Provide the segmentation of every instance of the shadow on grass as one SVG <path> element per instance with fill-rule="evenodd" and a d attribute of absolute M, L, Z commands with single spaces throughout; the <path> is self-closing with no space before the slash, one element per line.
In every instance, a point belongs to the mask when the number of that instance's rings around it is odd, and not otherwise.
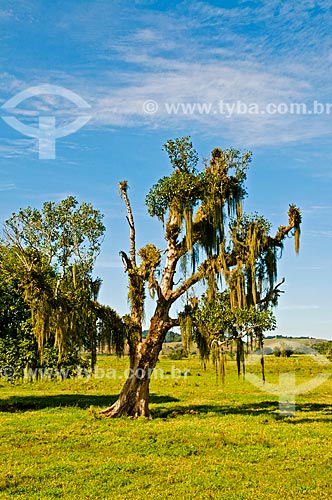
<path fill-rule="evenodd" d="M 0 412 L 21 412 L 34 410 L 38 410 L 46 408 L 67 407 L 74 407 L 82 409 L 90 408 L 90 406 L 103 407 L 107 407 L 117 399 L 118 395 L 110 395 L 106 396 L 96 395 L 72 394 L 60 394 L 58 395 L 34 396 L 15 396 L 2 400 L 0 398 Z M 161 404 L 179 402 L 179 399 L 169 396 L 159 396 L 151 393 L 150 398 L 150 403 Z"/>
<path fill-rule="evenodd" d="M 316 403 L 302 403 L 296 404 L 296 411 L 294 416 L 287 416 L 283 417 L 279 412 L 279 401 L 262 401 L 264 402 L 237 405 L 233 406 L 229 405 L 199 405 L 177 406 L 172 408 L 168 407 L 159 407 L 153 409 L 153 414 L 154 418 L 175 418 L 184 414 L 190 414 L 195 415 L 211 413 L 222 416 L 231 415 L 272 416 L 276 419 L 281 419 L 294 424 L 316 421 L 332 422 L 332 404 Z"/>
<path fill-rule="evenodd" d="M 263 401 L 258 403 L 254 403 L 234 405 L 220 405 L 211 403 L 210 405 L 172 405 L 162 406 L 168 403 L 181 403 L 180 400 L 172 396 L 151 394 L 150 399 L 151 404 L 153 404 L 152 413 L 154 419 L 176 418 L 187 414 L 192 415 L 196 415 L 212 413 L 220 416 L 233 415 L 266 416 L 273 416 L 275 419 L 282 418 L 279 414 L 279 405 L 278 401 Z M 33 396 L 13 396 L 4 400 L 0 400 L 0 412 L 13 412 L 35 411 L 47 408 L 72 407 L 75 408 L 86 409 L 92 406 L 104 408 L 108 406 L 117 399 L 118 395 L 111 395 L 107 396 L 101 395 L 69 394 L 59 394 L 57 395 Z M 285 421 L 294 424 L 316 421 L 332 422 L 332 404 L 316 403 L 300 403 L 296 405 L 296 412 L 294 416 L 284 418 Z"/>

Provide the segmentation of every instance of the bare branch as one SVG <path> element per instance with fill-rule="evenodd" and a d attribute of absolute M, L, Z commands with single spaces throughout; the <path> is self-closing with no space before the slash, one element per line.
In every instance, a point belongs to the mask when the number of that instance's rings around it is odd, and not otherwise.
<path fill-rule="evenodd" d="M 276 284 L 273 288 L 269 290 L 264 298 L 260 299 L 257 303 L 258 304 L 268 303 L 270 301 L 274 294 L 283 293 L 284 293 L 283 291 L 279 290 L 279 288 L 284 282 L 285 284 L 285 278 L 283 277 L 281 281 Z"/>
<path fill-rule="evenodd" d="M 167 326 L 168 324 L 169 328 L 174 328 L 172 327 L 180 326 L 180 323 L 179 318 L 169 318 L 167 321 Z"/>
<path fill-rule="evenodd" d="M 199 267 L 199 269 L 194 273 L 186 280 L 175 290 L 173 292 L 171 296 L 171 301 L 174 302 L 186 292 L 194 285 L 200 281 L 203 277 L 205 273 L 203 272 L 205 271 L 207 267 L 208 261 L 204 261 Z"/>
<path fill-rule="evenodd" d="M 127 220 L 129 225 L 130 231 L 130 256 L 132 267 L 136 267 L 136 250 L 135 231 L 135 227 L 133 215 L 129 198 L 127 192 L 128 185 L 127 181 L 123 181 L 119 183 L 120 192 L 124 199 L 126 205 L 127 211 Z"/>
<path fill-rule="evenodd" d="M 120 251 L 119 254 L 121 256 L 125 272 L 128 272 L 128 270 L 132 269 L 132 263 L 128 256 L 127 255 L 124 251 Z"/>

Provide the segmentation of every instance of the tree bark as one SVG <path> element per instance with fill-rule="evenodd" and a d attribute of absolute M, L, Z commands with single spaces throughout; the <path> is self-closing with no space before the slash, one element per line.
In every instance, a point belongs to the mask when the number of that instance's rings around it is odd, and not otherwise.
<path fill-rule="evenodd" d="M 131 304 L 131 320 L 140 332 L 140 340 L 129 339 L 130 357 L 130 372 L 117 401 L 107 409 L 101 411 L 101 415 L 108 417 L 115 417 L 128 416 L 136 418 L 140 416 L 151 417 L 149 406 L 149 387 L 152 373 L 156 365 L 167 331 L 176 324 L 169 316 L 170 308 L 175 299 L 172 295 L 173 281 L 179 256 L 177 245 L 177 237 L 180 230 L 176 217 L 172 215 L 167 225 L 167 238 L 168 244 L 166 260 L 160 287 L 157 289 L 158 297 L 155 312 L 151 319 L 148 335 L 143 343 L 141 334 L 142 328 L 139 301 Z M 139 276 L 136 271 L 135 250 L 135 228 L 130 203 L 126 193 L 126 183 L 121 189 L 126 202 L 130 228 L 131 258 L 129 259 L 125 253 L 121 252 L 129 278 L 130 287 L 137 292 L 137 280 Z"/>
<path fill-rule="evenodd" d="M 149 408 L 149 389 L 151 377 L 158 360 L 159 355 L 167 332 L 174 322 L 168 315 L 171 302 L 159 299 L 156 311 L 151 320 L 149 332 L 145 341 L 137 344 L 135 348 L 135 353 L 131 355 L 131 361 L 128 377 L 116 402 L 106 409 L 101 411 L 101 415 L 114 418 L 115 417 L 127 416 L 136 418 L 141 416 L 151 418 L 151 414 Z"/>
<path fill-rule="evenodd" d="M 152 350 L 151 357 L 145 352 L 144 345 L 141 343 L 138 347 L 135 361 L 129 369 L 129 374 L 120 394 L 118 400 L 105 410 L 101 411 L 101 415 L 108 417 L 115 417 L 128 416 L 136 418 L 141 416 L 146 417 L 151 417 L 149 406 L 149 388 L 152 373 L 158 360 L 158 356 L 162 347 L 162 343 L 157 339 L 149 343 Z"/>
<path fill-rule="evenodd" d="M 130 416 L 136 418 L 140 416 L 146 417 L 150 417 L 149 404 L 149 387 L 150 379 L 145 376 L 139 377 L 136 375 L 144 372 L 137 371 L 136 374 L 131 371 L 117 401 L 111 406 L 105 410 L 101 411 L 101 415 L 111 418 L 125 416 Z"/>

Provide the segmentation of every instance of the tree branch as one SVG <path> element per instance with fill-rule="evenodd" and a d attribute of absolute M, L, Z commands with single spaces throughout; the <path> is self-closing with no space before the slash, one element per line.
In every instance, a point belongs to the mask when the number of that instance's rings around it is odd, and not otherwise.
<path fill-rule="evenodd" d="M 126 205 L 127 211 L 127 220 L 129 225 L 130 231 L 130 258 L 132 267 L 136 267 L 136 250 L 135 231 L 135 227 L 133 215 L 129 198 L 127 192 L 128 185 L 127 181 L 123 181 L 119 183 L 119 187 L 121 194 L 123 197 Z"/>
<path fill-rule="evenodd" d="M 161 288 L 157 280 L 153 274 L 149 277 L 148 282 L 148 286 L 150 290 L 155 290 L 157 294 L 158 299 L 162 298 L 163 296 Z"/>
<path fill-rule="evenodd" d="M 277 289 L 285 282 L 285 278 L 281 278 L 283 279 L 275 285 L 274 288 L 269 290 L 264 298 L 258 301 L 257 304 L 259 304 L 268 303 L 271 299 L 274 294 L 283 293 L 283 291 Z"/>
<path fill-rule="evenodd" d="M 119 254 L 121 257 L 125 272 L 128 272 L 128 270 L 132 269 L 132 263 L 128 256 L 127 255 L 124 251 L 120 251 Z"/>
<path fill-rule="evenodd" d="M 169 220 L 166 226 L 166 231 L 167 249 L 165 266 L 164 267 L 161 282 L 161 291 L 164 297 L 167 298 L 171 295 L 174 284 L 173 280 L 177 265 L 180 255 L 177 244 L 177 239 L 180 232 L 180 229 L 177 216 L 174 214 L 170 214 Z"/>
<path fill-rule="evenodd" d="M 180 326 L 180 323 L 179 318 L 170 318 L 167 320 L 167 324 L 169 327 L 169 329 L 177 326 Z"/>
<path fill-rule="evenodd" d="M 195 284 L 199 282 L 203 277 L 207 268 L 208 264 L 211 260 L 211 259 L 205 261 L 199 266 L 198 270 L 194 273 L 175 290 L 172 292 L 171 297 L 171 301 L 174 302 L 186 292 Z"/>

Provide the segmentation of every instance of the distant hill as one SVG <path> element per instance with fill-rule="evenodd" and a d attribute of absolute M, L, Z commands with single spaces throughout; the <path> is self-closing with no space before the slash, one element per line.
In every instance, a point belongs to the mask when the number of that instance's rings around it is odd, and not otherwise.
<path fill-rule="evenodd" d="M 275 336 L 267 336 L 264 341 L 264 350 L 265 354 L 272 354 L 275 348 L 289 348 L 294 351 L 303 354 L 307 353 L 308 354 L 312 353 L 311 347 L 315 344 L 327 342 L 327 339 L 321 339 L 309 337 L 290 337 L 282 335 L 277 335 Z M 183 347 L 182 341 L 166 341 L 164 344 L 162 354 L 167 355 L 175 350 Z M 192 354 L 194 353 L 198 353 L 197 345 L 192 345 L 190 350 Z"/>
<path fill-rule="evenodd" d="M 291 337 L 283 335 L 271 335 L 264 338 L 269 339 L 292 339 L 296 337 Z M 312 337 L 304 336 L 302 337 L 297 337 L 295 338 L 308 339 L 312 339 Z"/>
<path fill-rule="evenodd" d="M 266 346 L 270 346 L 276 344 L 276 343 L 280 344 L 280 342 L 284 342 L 286 344 L 290 344 L 295 343 L 302 344 L 310 346 L 310 345 L 322 342 L 324 342 L 328 339 L 321 339 L 310 337 L 289 337 L 281 335 L 278 335 L 274 336 L 267 336 L 264 341 L 264 345 Z"/>

